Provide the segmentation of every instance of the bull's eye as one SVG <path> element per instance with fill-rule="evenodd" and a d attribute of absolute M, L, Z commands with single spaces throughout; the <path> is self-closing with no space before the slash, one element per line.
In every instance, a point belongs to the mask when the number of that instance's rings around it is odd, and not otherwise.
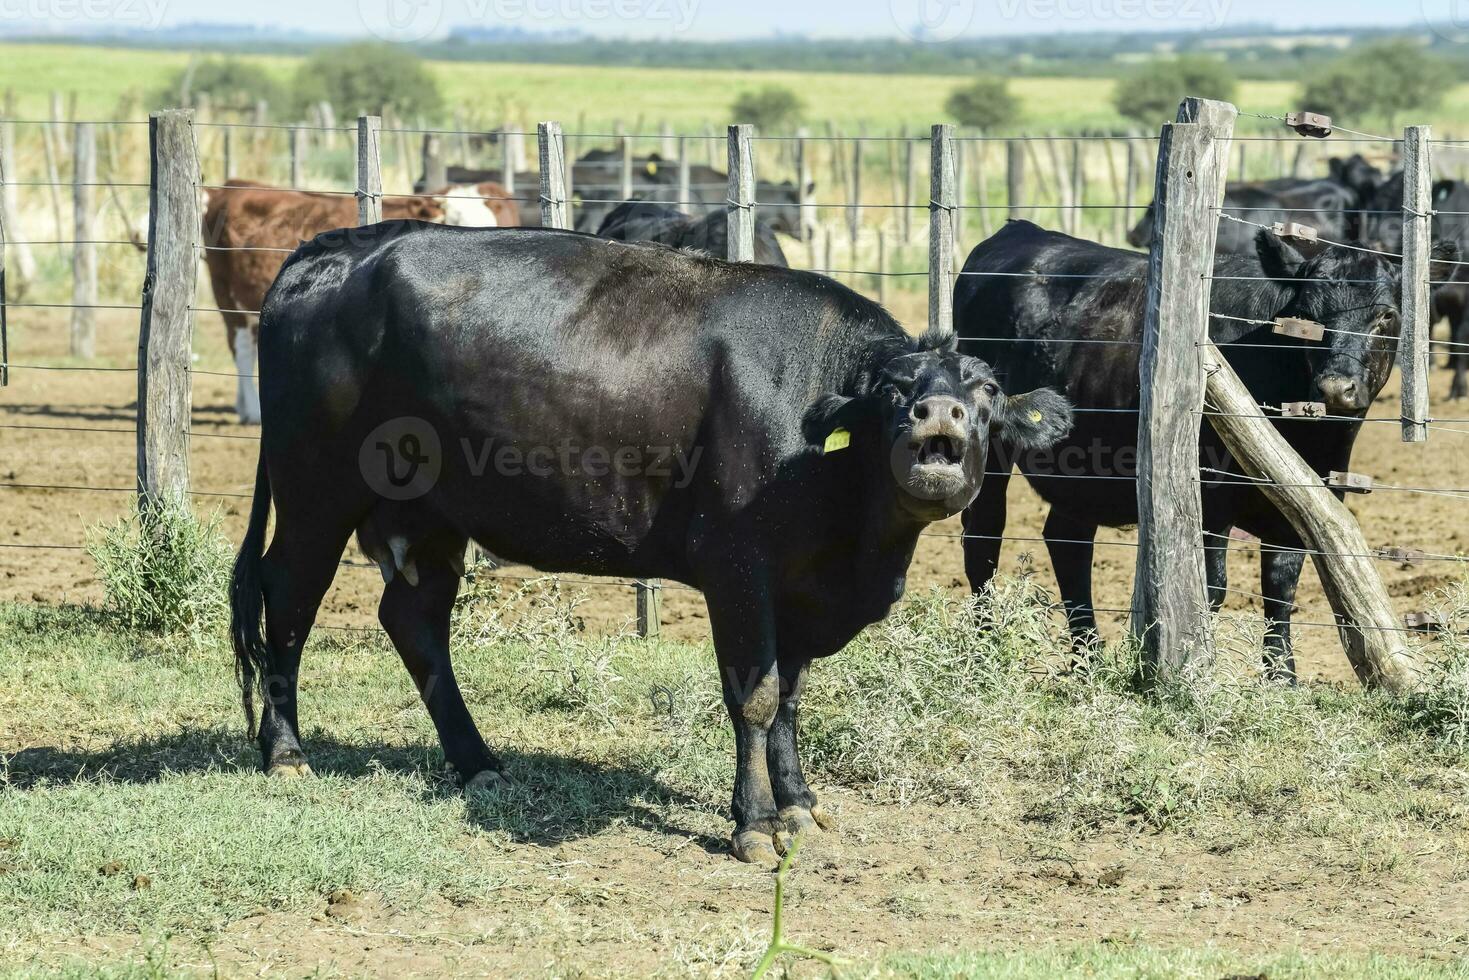
<path fill-rule="evenodd" d="M 988 382 L 983 387 L 985 394 L 992 398 L 996 396 L 1000 393 L 1000 389 L 998 385 L 993 382 Z"/>

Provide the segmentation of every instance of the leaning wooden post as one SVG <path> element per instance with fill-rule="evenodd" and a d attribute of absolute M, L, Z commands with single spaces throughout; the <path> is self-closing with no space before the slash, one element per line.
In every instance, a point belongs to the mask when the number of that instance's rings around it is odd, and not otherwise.
<path fill-rule="evenodd" d="M 137 429 L 137 485 L 140 509 L 146 514 L 166 505 L 184 503 L 189 490 L 189 430 L 191 411 L 191 357 L 192 309 L 198 264 L 196 245 L 200 237 L 199 186 L 200 180 L 191 111 L 171 110 L 151 114 L 149 129 L 150 157 L 149 213 L 146 270 L 142 293 L 138 364 Z"/>
<path fill-rule="evenodd" d="M 1402 441 L 1406 443 L 1424 442 L 1428 439 L 1429 393 L 1431 375 L 1430 342 L 1432 324 L 1430 306 L 1431 193 L 1430 127 L 1410 126 L 1405 129 L 1402 156 L 1404 194 L 1402 248 L 1402 325 L 1398 353 L 1402 377 L 1401 394 Z"/>
<path fill-rule="evenodd" d="M 380 144 L 382 123 L 381 116 L 359 116 L 358 123 L 357 152 L 357 182 L 358 226 L 374 224 L 382 221 L 382 190 Z"/>
<path fill-rule="evenodd" d="M 1228 168 L 1230 142 L 1236 110 L 1226 103 L 1187 100 L 1179 112 L 1180 122 L 1163 126 L 1155 190 L 1155 229 L 1150 256 L 1140 364 L 1140 404 L 1136 477 L 1139 508 L 1139 543 L 1131 629 L 1143 645 L 1143 681 L 1150 684 L 1176 679 L 1185 668 L 1213 656 L 1204 563 L 1199 456 L 1199 421 L 1206 385 L 1201 346 L 1208 341 L 1208 303 L 1218 219 Z"/>
<path fill-rule="evenodd" d="M 1286 441 L 1216 347 L 1209 343 L 1205 348 L 1208 419 L 1248 478 L 1258 482 L 1259 491 L 1288 519 L 1311 554 L 1336 619 L 1347 656 L 1362 683 L 1400 693 L 1414 689 L 1420 681 L 1419 667 L 1403 640 L 1402 628 L 1377 568 L 1375 558 L 1350 510 L 1327 488 L 1319 476 Z"/>
<path fill-rule="evenodd" d="M 540 199 L 542 226 L 546 228 L 567 229 L 571 227 L 566 206 L 566 168 L 564 142 L 561 123 L 552 121 L 537 124 L 539 156 Z"/>
<path fill-rule="evenodd" d="M 95 128 L 89 123 L 76 123 L 73 143 L 73 202 L 74 206 L 73 239 L 73 283 L 70 325 L 70 352 L 73 357 L 89 360 L 95 356 L 95 339 L 97 292 L 97 257 L 93 229 L 95 188 L 97 178 Z"/>
<path fill-rule="evenodd" d="M 1027 216 L 1021 205 L 1024 194 L 1024 173 L 1026 152 L 1024 144 L 1016 139 L 1006 141 L 1007 189 L 1008 216 L 1012 219 L 1021 219 Z"/>
<path fill-rule="evenodd" d="M 930 333 L 953 333 L 953 301 L 951 280 L 954 270 L 954 230 L 953 215 L 956 197 L 953 143 L 954 126 L 945 123 L 931 127 L 931 169 L 929 248 L 929 284 L 928 325 Z"/>

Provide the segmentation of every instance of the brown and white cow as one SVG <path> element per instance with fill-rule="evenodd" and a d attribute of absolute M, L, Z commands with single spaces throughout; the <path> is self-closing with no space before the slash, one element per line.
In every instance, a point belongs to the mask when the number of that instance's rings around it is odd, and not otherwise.
<path fill-rule="evenodd" d="M 226 324 L 228 341 L 238 373 L 236 407 L 241 423 L 258 424 L 260 414 L 258 394 L 254 381 L 258 314 L 267 293 L 285 259 L 300 244 L 326 231 L 357 224 L 357 205 L 352 196 L 288 190 L 249 180 L 234 179 L 208 193 L 203 216 L 204 258 L 218 308 Z M 433 195 L 383 198 L 383 218 L 485 227 L 518 225 L 518 211 L 501 185 L 491 183 L 446 188 Z"/>

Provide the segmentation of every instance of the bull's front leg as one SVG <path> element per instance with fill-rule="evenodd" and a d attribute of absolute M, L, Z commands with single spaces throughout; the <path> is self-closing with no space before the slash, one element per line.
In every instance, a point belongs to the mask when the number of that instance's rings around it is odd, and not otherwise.
<path fill-rule="evenodd" d="M 724 701 L 734 728 L 737 765 L 732 803 L 735 828 L 732 837 L 732 854 L 742 862 L 775 865 L 785 842 L 767 761 L 771 730 L 782 703 L 772 615 L 768 600 L 759 594 L 764 590 L 747 586 L 738 600 L 726 601 L 722 593 L 708 593 L 710 617 L 721 678 Z"/>
<path fill-rule="evenodd" d="M 786 830 L 795 835 L 816 829 L 829 830 L 835 825 L 819 805 L 803 774 L 798 747 L 798 709 L 809 672 L 810 661 L 806 659 L 791 659 L 783 654 L 778 669 L 780 684 L 780 702 L 768 737 L 767 764 L 779 817 Z"/>
<path fill-rule="evenodd" d="M 1305 558 L 1305 552 L 1292 550 L 1277 550 L 1266 548 L 1261 553 L 1261 580 L 1266 626 L 1264 664 L 1268 678 L 1292 685 L 1296 683 L 1296 672 L 1292 646 L 1291 618 L 1295 608 L 1295 597 Z"/>

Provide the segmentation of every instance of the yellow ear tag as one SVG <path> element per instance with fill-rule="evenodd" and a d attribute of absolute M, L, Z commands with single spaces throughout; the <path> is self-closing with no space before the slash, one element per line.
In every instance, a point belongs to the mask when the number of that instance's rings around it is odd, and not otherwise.
<path fill-rule="evenodd" d="M 646 171 L 648 175 L 652 176 L 656 175 L 658 170 L 657 163 L 653 161 L 649 161 L 646 166 Z"/>
<path fill-rule="evenodd" d="M 824 455 L 848 448 L 851 442 L 851 434 L 847 429 L 839 427 L 832 431 L 826 439 L 823 448 Z"/>
<path fill-rule="evenodd" d="M 1031 422 L 1040 423 L 1044 417 L 1040 411 L 1032 409 L 1029 414 Z"/>

